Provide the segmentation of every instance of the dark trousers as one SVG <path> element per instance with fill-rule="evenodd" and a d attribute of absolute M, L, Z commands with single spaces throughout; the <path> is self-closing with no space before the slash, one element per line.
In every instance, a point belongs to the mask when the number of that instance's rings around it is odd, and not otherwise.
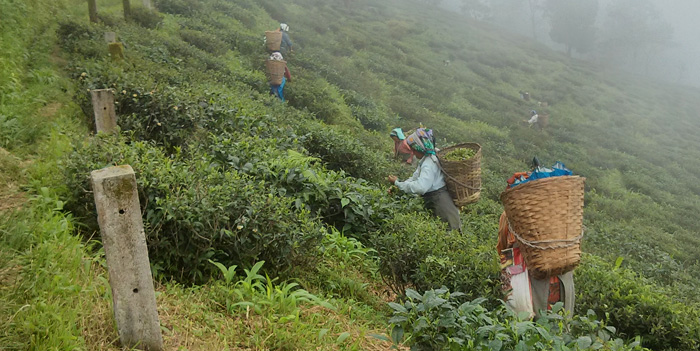
<path fill-rule="evenodd" d="M 443 221 L 448 223 L 451 230 L 457 230 L 461 232 L 461 220 L 459 212 L 445 186 L 443 188 L 424 194 L 423 197 L 426 208 Z"/>

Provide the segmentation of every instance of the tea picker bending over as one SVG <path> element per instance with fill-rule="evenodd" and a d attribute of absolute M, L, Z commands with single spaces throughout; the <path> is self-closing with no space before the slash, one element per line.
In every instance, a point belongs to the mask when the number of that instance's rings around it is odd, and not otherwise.
<path fill-rule="evenodd" d="M 445 180 L 440 168 L 434 145 L 434 138 L 430 129 L 419 128 L 417 131 L 405 139 L 415 157 L 419 160 L 417 169 L 410 178 L 404 181 L 399 181 L 396 176 L 390 175 L 387 179 L 390 183 L 395 185 L 402 191 L 408 193 L 422 195 L 424 201 L 425 207 L 444 222 L 448 223 L 451 230 L 459 230 L 461 233 L 461 221 L 459 212 L 447 190 Z"/>

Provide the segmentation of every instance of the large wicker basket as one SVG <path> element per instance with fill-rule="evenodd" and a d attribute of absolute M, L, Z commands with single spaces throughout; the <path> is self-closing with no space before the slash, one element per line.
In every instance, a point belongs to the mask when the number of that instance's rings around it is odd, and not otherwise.
<path fill-rule="evenodd" d="M 481 190 L 481 160 L 482 156 L 481 145 L 474 143 L 464 143 L 442 149 L 438 154 L 442 168 L 446 175 L 445 180 L 448 190 L 456 206 L 460 207 L 478 201 Z M 475 151 L 475 155 L 467 160 L 459 161 L 447 161 L 441 157 L 452 151 L 462 148 L 468 148 Z"/>
<path fill-rule="evenodd" d="M 547 113 L 540 113 L 540 115 L 538 117 L 538 123 L 542 129 L 548 126 L 549 120 L 549 114 Z"/>
<path fill-rule="evenodd" d="M 265 33 L 266 39 L 266 43 L 268 50 L 273 51 L 279 51 L 281 47 L 282 36 L 282 32 L 280 31 L 266 31 Z"/>
<path fill-rule="evenodd" d="M 583 233 L 583 222 L 584 184 L 585 178 L 577 176 L 559 176 L 530 181 L 504 191 L 501 196 L 509 222 L 510 229 L 514 234 L 522 250 L 530 274 L 539 280 L 573 270 L 580 262 L 581 251 L 580 244 Z"/>
<path fill-rule="evenodd" d="M 280 85 L 283 79 L 286 65 L 286 61 L 274 60 L 266 60 L 266 66 L 267 74 L 270 85 Z"/>

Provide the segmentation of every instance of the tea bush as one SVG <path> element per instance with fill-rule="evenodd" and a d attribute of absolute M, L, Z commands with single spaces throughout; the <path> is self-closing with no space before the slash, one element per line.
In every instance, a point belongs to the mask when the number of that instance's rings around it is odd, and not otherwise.
<path fill-rule="evenodd" d="M 387 221 L 380 232 L 375 233 L 372 239 L 372 245 L 377 251 L 380 261 L 380 272 L 387 282 L 401 296 L 408 285 L 418 290 L 427 290 L 442 286 L 455 290 L 464 291 L 467 297 L 471 299 L 483 296 L 499 296 L 500 285 L 499 270 L 496 253 L 492 246 L 470 233 L 461 234 L 456 231 L 448 231 L 445 224 L 431 218 L 424 213 L 397 214 L 394 218 Z"/>
<path fill-rule="evenodd" d="M 313 154 L 318 156 L 327 164 L 330 169 L 339 170 L 343 170 L 352 176 L 376 181 L 382 179 L 386 173 L 382 171 L 384 165 L 387 161 L 377 154 L 363 145 L 354 137 L 348 133 L 347 129 L 327 125 L 314 121 L 308 121 L 297 126 L 297 133 L 304 136 L 302 139 L 302 143 L 307 150 Z"/>
<path fill-rule="evenodd" d="M 190 15 L 195 14 L 204 9 L 203 5 L 201 1 L 193 0 L 156 0 L 156 7 L 161 11 L 165 13 L 181 15 Z"/>
<path fill-rule="evenodd" d="M 261 260 L 268 262 L 269 266 L 280 274 L 289 267 L 308 263 L 313 259 L 317 244 L 325 232 L 325 228 L 310 218 L 308 211 L 291 209 L 293 202 L 287 198 L 277 196 L 277 189 L 266 183 L 234 170 L 225 171 L 215 165 L 206 154 L 195 152 L 187 157 L 180 153 L 170 159 L 151 143 L 127 141 L 121 138 L 99 136 L 92 141 L 79 146 L 64 165 L 69 189 L 74 189 L 65 206 L 88 225 L 87 235 L 97 230 L 95 220 L 96 216 L 89 184 L 89 171 L 116 164 L 130 164 L 136 172 L 150 258 L 155 272 L 161 276 L 200 282 L 209 278 L 212 266 L 206 263 L 210 259 L 226 264 L 249 264 Z"/>
<path fill-rule="evenodd" d="M 186 42 L 208 53 L 215 55 L 221 55 L 228 49 L 228 45 L 213 35 L 201 31 L 188 29 L 180 29 L 180 37 Z"/>
<path fill-rule="evenodd" d="M 532 322 L 516 315 L 502 305 L 490 311 L 482 306 L 486 299 L 480 298 L 465 302 L 465 296 L 460 292 L 451 292 L 446 288 L 426 291 L 423 295 L 411 289 L 406 290 L 408 300 L 404 304 L 390 303 L 395 315 L 389 321 L 392 325 L 392 338 L 395 343 L 404 341 L 410 345 L 412 350 L 516 350 L 520 351 L 533 350 L 646 350 L 640 346 L 639 336 L 631 343 L 615 337 L 615 328 L 598 321 L 591 310 L 586 316 L 569 317 L 560 312 L 563 304 L 556 305 L 552 311 Z"/>
<path fill-rule="evenodd" d="M 59 23 L 57 34 L 59 41 L 62 47 L 66 52 L 74 55 L 78 55 L 81 59 L 100 58 L 108 55 L 107 47 L 102 39 L 104 28 L 98 25 L 81 23 L 72 21 L 65 21 Z"/>
<path fill-rule="evenodd" d="M 204 149 L 220 164 L 227 168 L 232 168 L 273 184 L 279 190 L 279 195 L 292 199 L 296 208 L 309 210 L 313 216 L 355 238 L 367 242 L 374 231 L 378 230 L 387 219 L 392 218 L 395 212 L 412 211 L 422 208 L 420 202 L 408 198 L 392 199 L 386 196 L 384 191 L 363 180 L 349 177 L 342 171 L 338 172 L 327 170 L 317 158 L 305 156 L 300 145 L 292 143 L 287 144 L 279 138 L 261 139 L 259 135 L 244 137 L 224 133 L 217 136 L 211 136 L 206 144 L 197 148 Z"/>
<path fill-rule="evenodd" d="M 130 18 L 129 19 L 135 22 L 144 28 L 153 29 L 157 28 L 163 21 L 163 16 L 159 14 L 156 10 L 150 10 L 144 7 L 140 6 L 133 6 L 131 10 Z"/>
<path fill-rule="evenodd" d="M 605 318 L 608 323 L 616 326 L 621 333 L 628 336 L 637 335 L 641 336 L 645 346 L 657 350 L 671 347 L 681 350 L 691 350 L 700 348 L 700 327 L 697 323 L 700 317 L 700 307 L 696 304 L 682 304 L 670 301 L 667 295 L 656 286 L 628 270 L 616 267 L 592 255 L 584 255 L 584 262 L 575 272 L 577 308 L 594 310 L 599 318 Z"/>
<path fill-rule="evenodd" d="M 350 107 L 353 116 L 367 129 L 374 130 L 382 132 L 387 130 L 391 126 L 396 124 L 397 119 L 390 116 L 385 106 L 378 104 L 372 100 L 353 91 L 342 91 L 345 101 Z"/>

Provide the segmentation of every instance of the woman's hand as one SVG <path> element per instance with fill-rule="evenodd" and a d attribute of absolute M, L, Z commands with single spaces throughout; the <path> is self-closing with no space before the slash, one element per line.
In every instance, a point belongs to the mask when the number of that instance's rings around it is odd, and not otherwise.
<path fill-rule="evenodd" d="M 387 181 L 391 184 L 394 184 L 398 179 L 398 177 L 393 175 L 391 175 L 387 177 Z"/>

